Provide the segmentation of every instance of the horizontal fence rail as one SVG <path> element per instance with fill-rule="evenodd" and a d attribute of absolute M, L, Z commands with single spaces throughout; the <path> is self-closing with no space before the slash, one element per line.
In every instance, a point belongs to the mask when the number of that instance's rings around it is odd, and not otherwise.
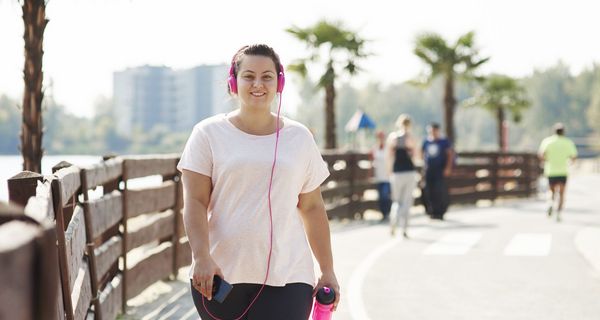
<path fill-rule="evenodd" d="M 178 269 L 191 263 L 191 253 L 182 222 L 183 195 L 181 183 L 176 167 L 178 155 L 141 156 L 108 157 L 100 163 L 81 168 L 62 162 L 53 168 L 53 175 L 45 176 L 29 172 L 21 172 L 8 181 L 10 200 L 24 207 L 24 210 L 0 204 L 0 233 L 1 281 L 19 290 L 11 290 L 11 297 L 0 296 L 0 319 L 114 319 L 126 310 L 128 300 L 136 296 L 157 281 L 176 277 Z M 480 200 L 493 200 L 504 197 L 526 197 L 535 193 L 540 170 L 537 157 L 532 154 L 460 153 L 448 183 L 451 203 L 473 203 Z M 375 193 L 376 184 L 372 177 L 371 163 L 367 154 L 324 151 L 323 156 L 329 167 L 330 175 L 321 187 L 328 215 L 332 219 L 361 218 L 367 209 L 377 210 L 377 199 L 369 195 Z M 420 204 L 419 191 L 415 190 L 415 204 Z M 16 236 L 17 230 L 24 230 Z"/>
<path fill-rule="evenodd" d="M 540 164 L 536 154 L 518 153 L 459 153 L 451 174 L 447 180 L 451 204 L 464 204 L 475 203 L 480 200 L 495 200 L 499 198 L 514 197 L 527 197 L 533 195 L 537 190 L 537 183 L 540 171 Z M 330 218 L 359 218 L 369 209 L 378 210 L 377 200 L 364 196 L 368 192 L 375 193 L 377 188 L 368 154 L 360 153 L 347 153 L 343 154 L 325 151 L 322 156 L 327 163 L 331 174 L 322 186 L 322 193 L 325 201 L 328 214 Z M 414 192 L 416 205 L 421 204 L 420 189 Z M 423 170 L 418 166 L 417 171 Z"/>

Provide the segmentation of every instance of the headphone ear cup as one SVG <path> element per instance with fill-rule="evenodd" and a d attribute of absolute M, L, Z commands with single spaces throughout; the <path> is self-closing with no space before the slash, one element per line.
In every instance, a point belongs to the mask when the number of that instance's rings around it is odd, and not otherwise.
<path fill-rule="evenodd" d="M 237 80 L 235 74 L 235 69 L 234 71 L 235 65 L 233 61 L 232 63 L 229 70 L 229 76 L 227 81 L 228 81 L 229 88 L 231 93 L 237 94 L 238 93 L 237 86 Z"/>
<path fill-rule="evenodd" d="M 283 66 L 281 64 L 281 70 L 278 76 L 278 82 L 277 91 L 278 93 L 282 93 L 283 90 L 285 85 L 285 75 L 283 70 Z"/>
<path fill-rule="evenodd" d="M 230 75 L 228 78 L 228 83 L 231 93 L 237 94 L 238 93 L 237 86 L 237 81 L 235 77 L 236 76 Z"/>

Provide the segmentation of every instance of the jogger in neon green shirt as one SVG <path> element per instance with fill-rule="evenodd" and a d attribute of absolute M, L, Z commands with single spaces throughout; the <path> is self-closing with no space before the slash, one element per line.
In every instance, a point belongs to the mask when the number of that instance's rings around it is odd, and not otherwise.
<path fill-rule="evenodd" d="M 551 202 L 548 209 L 548 217 L 552 216 L 556 195 L 558 195 L 558 205 L 556 219 L 560 222 L 564 199 L 564 194 L 567 178 L 569 161 L 574 161 L 577 156 L 577 151 L 573 142 L 564 136 L 564 127 L 560 122 L 554 125 L 555 134 L 546 138 L 541 142 L 538 153 L 541 160 L 544 161 L 544 175 L 548 177 L 551 193 Z"/>

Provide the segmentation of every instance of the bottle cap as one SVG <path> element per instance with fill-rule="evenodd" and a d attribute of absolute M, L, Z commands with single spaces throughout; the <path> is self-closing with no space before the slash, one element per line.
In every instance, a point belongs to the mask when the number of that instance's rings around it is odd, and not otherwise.
<path fill-rule="evenodd" d="M 316 300 L 320 303 L 325 305 L 332 304 L 335 300 L 335 294 L 334 290 L 328 287 L 324 287 L 320 289 L 319 289 L 316 295 Z"/>

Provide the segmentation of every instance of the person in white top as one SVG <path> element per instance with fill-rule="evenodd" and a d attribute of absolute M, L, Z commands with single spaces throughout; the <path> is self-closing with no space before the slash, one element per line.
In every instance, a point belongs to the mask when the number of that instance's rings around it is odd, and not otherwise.
<path fill-rule="evenodd" d="M 267 45 L 243 46 L 233 57 L 229 78 L 230 93 L 240 102 L 236 111 L 211 117 L 196 124 L 187 142 L 179 163 L 184 189 L 184 224 L 192 252 L 193 263 L 190 272 L 193 299 L 201 319 L 308 319 L 314 295 L 318 289 L 327 286 L 336 292 L 335 309 L 340 300 L 339 285 L 334 271 L 328 220 L 320 190 L 320 186 L 330 173 L 309 130 L 298 122 L 271 113 L 270 107 L 277 94 L 282 92 L 285 79 L 278 55 Z M 233 288 L 222 304 L 213 299 L 213 279 L 215 275 L 232 284 Z M 313 264 L 313 254 L 320 267 L 320 274 L 317 281 Z"/>
<path fill-rule="evenodd" d="M 376 135 L 378 142 L 371 152 L 370 157 L 372 162 L 372 166 L 374 170 L 373 175 L 377 185 L 378 197 L 378 203 L 380 211 L 382 214 L 382 221 L 388 221 L 390 210 L 392 203 L 391 196 L 390 175 L 386 163 L 385 147 L 386 145 L 386 134 L 382 131 L 377 131 Z"/>

